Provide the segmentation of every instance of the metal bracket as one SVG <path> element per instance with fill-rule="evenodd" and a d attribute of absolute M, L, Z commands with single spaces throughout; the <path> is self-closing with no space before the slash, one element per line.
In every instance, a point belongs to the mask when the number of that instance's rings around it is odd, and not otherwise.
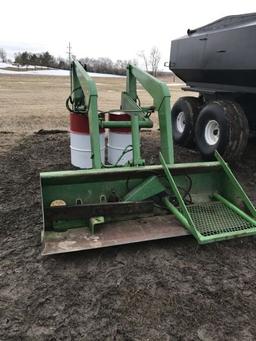
<path fill-rule="evenodd" d="M 95 230 L 95 225 L 103 224 L 105 221 L 105 220 L 103 216 L 97 216 L 99 217 L 94 217 L 90 218 L 89 223 L 89 227 L 90 229 L 92 234 L 94 234 Z"/>

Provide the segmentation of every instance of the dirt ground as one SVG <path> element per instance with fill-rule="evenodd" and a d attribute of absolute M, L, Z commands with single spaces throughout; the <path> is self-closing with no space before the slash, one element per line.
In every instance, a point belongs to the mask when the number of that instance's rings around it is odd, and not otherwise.
<path fill-rule="evenodd" d="M 68 79 L 53 77 L 0 77 L 0 125 L 0 301 L 0 340 L 77 340 L 144 341 L 201 340 L 205 341 L 240 340 L 250 341 L 256 339 L 256 262 L 256 239 L 252 237 L 201 246 L 191 237 L 172 239 L 48 257 L 41 257 L 40 234 L 42 223 L 39 183 L 39 171 L 71 169 L 69 158 L 69 138 L 67 132 L 41 134 L 36 132 L 41 129 L 52 129 L 67 130 L 68 118 L 63 104 L 68 91 Z M 255 141 L 251 141 L 241 162 L 233 169 L 255 204 L 256 200 L 255 188 L 256 178 Z M 149 163 L 157 163 L 159 146 L 159 131 L 143 132 L 142 144 L 143 155 Z M 175 148 L 177 162 L 199 160 L 199 155 L 195 152 L 180 148 Z M 109 79 L 96 80 L 102 83 L 102 94 L 109 94 L 107 105 L 112 105 L 111 88 Z M 115 78 L 113 87 L 119 88 L 120 84 Z"/>

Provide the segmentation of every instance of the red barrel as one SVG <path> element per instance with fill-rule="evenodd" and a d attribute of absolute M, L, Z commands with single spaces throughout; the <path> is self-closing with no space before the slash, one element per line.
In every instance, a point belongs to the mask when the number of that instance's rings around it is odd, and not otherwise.
<path fill-rule="evenodd" d="M 108 162 L 112 164 L 125 165 L 128 161 L 132 160 L 132 153 L 131 148 L 132 142 L 131 128 L 109 128 L 108 145 Z M 115 113 L 109 113 L 109 121 L 130 121 L 131 119 L 130 115 L 126 113 L 117 112 Z"/>
<path fill-rule="evenodd" d="M 130 115 L 125 113 L 110 113 L 109 116 L 109 121 L 130 121 L 131 119 Z M 131 128 L 110 128 L 111 133 L 112 132 L 121 133 L 131 133 Z"/>
<path fill-rule="evenodd" d="M 70 115 L 70 140 L 71 160 L 71 164 L 77 167 L 82 168 L 92 168 L 91 151 L 90 134 L 88 114 L 82 114 L 71 112 Z M 100 141 L 101 159 L 104 164 L 105 158 L 105 132 L 104 128 L 100 128 Z"/>

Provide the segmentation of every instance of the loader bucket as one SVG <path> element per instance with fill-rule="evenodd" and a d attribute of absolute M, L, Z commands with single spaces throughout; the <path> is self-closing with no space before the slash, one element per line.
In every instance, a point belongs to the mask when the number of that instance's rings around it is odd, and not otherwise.
<path fill-rule="evenodd" d="M 43 255 L 94 249 L 116 245 L 126 244 L 186 235 L 190 233 L 170 214 L 162 206 L 160 194 L 166 189 L 160 182 L 163 171 L 161 166 L 148 166 L 136 168 L 127 167 L 110 169 L 86 170 L 41 173 L 41 183 L 44 229 L 42 234 L 43 248 Z M 159 178 L 154 174 L 159 174 Z"/>
<path fill-rule="evenodd" d="M 44 222 L 43 241 L 43 255 L 101 248 L 111 246 L 181 236 L 192 234 L 201 244 L 241 236 L 256 234 L 255 209 L 224 161 L 217 155 L 219 161 L 202 163 L 188 163 L 167 165 L 160 155 L 162 166 L 142 166 L 137 168 L 129 167 L 107 169 L 67 171 L 59 172 L 41 173 L 41 184 Z"/>

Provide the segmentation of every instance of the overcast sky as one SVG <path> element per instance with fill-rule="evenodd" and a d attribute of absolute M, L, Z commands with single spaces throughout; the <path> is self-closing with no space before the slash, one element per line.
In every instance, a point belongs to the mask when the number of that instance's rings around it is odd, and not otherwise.
<path fill-rule="evenodd" d="M 168 60 L 171 40 L 180 36 L 185 35 L 188 28 L 196 28 L 227 15 L 256 12 L 256 0 L 225 1 L 199 0 L 182 1 L 160 0 L 151 1 L 147 0 L 90 0 L 74 0 L 70 1 L 60 0 L 46 0 L 42 1 L 34 0 L 19 0 L 5 1 L 1 0 L 0 5 L 1 14 L 0 27 L 0 47 L 5 47 L 10 54 L 25 49 L 37 52 L 48 50 L 56 56 L 66 56 L 68 42 L 71 42 L 73 54 L 79 58 L 84 56 L 93 57 L 109 57 L 114 60 L 119 59 L 130 59 L 135 58 L 139 50 L 149 51 L 152 46 L 157 46 L 161 52 L 163 62 Z"/>

